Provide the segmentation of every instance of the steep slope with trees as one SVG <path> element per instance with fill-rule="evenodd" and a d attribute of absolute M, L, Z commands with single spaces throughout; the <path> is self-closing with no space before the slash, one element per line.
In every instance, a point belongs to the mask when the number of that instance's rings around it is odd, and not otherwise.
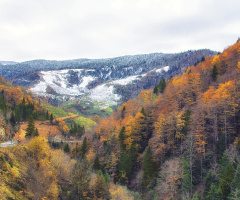
<path fill-rule="evenodd" d="M 146 199 L 192 199 L 226 199 L 232 197 L 236 199 L 239 195 L 239 188 L 236 180 L 238 176 L 239 161 L 240 113 L 240 42 L 237 42 L 214 57 L 208 57 L 195 66 L 191 66 L 182 74 L 168 80 L 163 80 L 152 90 L 143 90 L 138 97 L 123 104 L 121 108 L 109 117 L 102 120 L 95 130 L 95 135 L 90 142 L 86 157 L 93 166 L 97 158 L 102 170 L 109 173 L 113 181 L 123 184 L 136 191 L 141 191 Z"/>
<path fill-rule="evenodd" d="M 127 199 L 190 199 L 194 200 L 207 199 L 240 199 L 240 187 L 239 183 L 240 171 L 240 69 L 240 40 L 217 55 L 203 59 L 197 64 L 190 67 L 182 74 L 167 80 L 161 80 L 153 90 L 144 90 L 135 98 L 126 102 L 115 112 L 110 117 L 96 120 L 97 125 L 92 133 L 81 133 L 83 142 L 72 145 L 65 144 L 63 151 L 51 149 L 45 138 L 36 136 L 32 138 L 25 144 L 20 144 L 14 147 L 0 148 L 0 199 Z M 0 106 L 3 118 L 11 129 L 20 120 L 29 118 L 29 135 L 36 134 L 31 121 L 31 116 L 41 117 L 41 107 L 37 101 L 33 101 L 21 90 L 7 82 L 2 87 L 4 91 L 0 97 Z M 68 130 L 60 121 L 59 125 L 67 132 L 78 133 L 83 127 L 74 125 Z M 49 118 L 49 112 L 44 111 L 44 116 Z M 60 148 L 57 144 L 51 145 L 55 148 Z M 14 88 L 13 92 L 10 88 Z"/>

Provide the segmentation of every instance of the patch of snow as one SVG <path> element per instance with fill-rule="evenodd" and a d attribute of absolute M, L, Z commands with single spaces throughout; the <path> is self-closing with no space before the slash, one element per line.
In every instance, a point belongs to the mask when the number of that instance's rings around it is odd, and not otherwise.
<path fill-rule="evenodd" d="M 96 70 L 94 69 L 88 69 L 85 71 L 89 72 L 87 71 L 92 71 L 92 72 Z M 80 69 L 78 70 L 82 70 L 84 69 Z M 76 68 L 75 70 L 77 70 Z"/>
<path fill-rule="evenodd" d="M 45 93 L 47 86 L 47 85 L 44 81 L 40 81 L 38 84 L 31 88 L 29 89 L 34 93 Z"/>
<path fill-rule="evenodd" d="M 134 73 L 137 74 L 138 74 L 142 72 L 142 68 L 138 68 L 138 70 Z"/>
<path fill-rule="evenodd" d="M 111 70 L 106 76 L 106 78 L 110 76 L 112 72 Z"/>
<path fill-rule="evenodd" d="M 147 75 L 149 73 L 144 73 L 146 74 L 142 74 L 141 77 L 143 77 Z"/>
<path fill-rule="evenodd" d="M 129 70 L 133 70 L 133 66 L 131 66 L 129 67 L 123 69 Z"/>
<path fill-rule="evenodd" d="M 86 88 L 86 87 L 91 81 L 95 80 L 95 78 L 91 76 L 87 76 L 82 78 L 83 80 L 83 82 L 79 85 L 77 86 L 80 88 L 84 88 L 82 89 Z"/>
<path fill-rule="evenodd" d="M 160 73 L 163 71 L 167 72 L 168 70 L 169 72 L 170 67 L 168 66 L 166 66 L 160 69 L 155 70 L 157 71 L 155 72 Z"/>
<path fill-rule="evenodd" d="M 110 82 L 111 84 L 122 85 L 126 85 L 133 82 L 133 81 L 138 80 L 139 80 L 141 76 L 137 75 L 135 76 L 130 76 L 126 78 L 117 80 Z"/>
<path fill-rule="evenodd" d="M 55 92 L 62 95 L 77 96 L 81 95 L 89 91 L 87 87 L 86 87 L 91 81 L 95 80 L 95 77 L 90 76 L 86 76 L 82 77 L 82 81 L 80 85 L 73 84 L 75 85 L 70 85 L 67 80 L 69 70 L 65 70 L 61 70 L 47 71 L 42 71 L 41 74 L 40 82 L 34 86 L 35 87 L 30 88 L 32 92 L 40 95 L 47 92 L 46 91 L 46 90 L 48 86 L 52 88 Z M 71 70 L 79 73 L 80 76 L 82 70 L 84 69 L 71 69 Z"/>
<path fill-rule="evenodd" d="M 91 100 L 103 103 L 107 105 L 107 106 L 116 105 L 117 105 L 117 103 L 121 98 L 121 96 L 117 94 L 114 94 L 114 89 L 113 85 L 101 84 L 103 85 L 99 85 L 91 90 L 89 96 Z"/>

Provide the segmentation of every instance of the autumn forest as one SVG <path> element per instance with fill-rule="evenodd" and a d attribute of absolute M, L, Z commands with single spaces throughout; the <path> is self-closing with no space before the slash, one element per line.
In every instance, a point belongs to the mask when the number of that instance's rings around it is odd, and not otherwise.
<path fill-rule="evenodd" d="M 193 66 L 189 66 L 185 72 L 167 80 L 163 79 L 153 88 L 149 90 L 142 90 L 137 97 L 124 103 L 108 117 L 102 118 L 98 116 L 92 118 L 94 126 L 88 127 L 74 120 L 77 116 L 70 114 L 59 116 L 46 106 L 44 100 L 35 96 L 27 89 L 13 84 L 1 77 L 0 82 L 0 143 L 14 139 L 18 144 L 13 146 L 5 147 L 0 147 L 0 199 L 117 199 L 139 199 L 211 200 L 215 199 L 234 200 L 240 199 L 240 63 L 240 40 L 215 56 L 203 58 Z M 55 134 L 73 137 L 75 142 L 63 141 L 58 141 L 50 130 L 56 130 Z M 42 124 L 46 127 L 45 134 L 40 129 Z"/>

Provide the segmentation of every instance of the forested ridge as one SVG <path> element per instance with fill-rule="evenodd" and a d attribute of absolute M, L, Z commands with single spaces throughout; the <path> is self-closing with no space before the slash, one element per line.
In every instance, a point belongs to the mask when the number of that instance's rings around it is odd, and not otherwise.
<path fill-rule="evenodd" d="M 240 99 L 240 43 L 239 41 L 213 57 L 208 57 L 196 66 L 191 66 L 183 74 L 167 80 L 163 80 L 152 90 L 143 90 L 138 97 L 123 104 L 121 108 L 108 118 L 104 118 L 95 130 L 95 135 L 89 142 L 86 158 L 93 165 L 98 158 L 101 170 L 108 173 L 115 182 L 125 185 L 132 190 L 140 192 L 145 199 L 240 199 L 239 186 L 236 181 L 239 175 L 239 163 Z"/>
<path fill-rule="evenodd" d="M 31 135 L 28 142 L 9 148 L 0 148 L 0 199 L 177 199 L 190 199 L 194 200 L 209 199 L 240 199 L 240 186 L 239 182 L 240 172 L 240 67 L 240 40 L 217 55 L 205 58 L 198 64 L 188 67 L 184 73 L 167 80 L 161 80 L 152 90 L 144 90 L 135 98 L 126 102 L 116 111 L 112 113 L 110 117 L 97 120 L 97 126 L 91 131 L 81 133 L 82 142 L 78 144 L 61 146 L 51 143 L 42 137 Z M 33 104 L 34 109 L 27 118 L 46 119 L 49 114 L 46 109 L 42 108 L 38 101 L 32 101 L 30 96 L 12 94 L 12 99 L 5 88 L 1 95 L 2 103 L 6 101 L 8 106 L 4 115 L 5 106 L 0 105 L 5 123 L 11 124 L 11 113 L 17 121 L 8 127 L 12 129 L 14 124 L 18 124 L 18 117 L 24 121 L 22 107 Z M 83 128 L 75 125 L 68 129 L 62 121 L 62 129 L 65 134 L 72 134 Z M 19 99 L 15 103 L 10 100 Z"/>

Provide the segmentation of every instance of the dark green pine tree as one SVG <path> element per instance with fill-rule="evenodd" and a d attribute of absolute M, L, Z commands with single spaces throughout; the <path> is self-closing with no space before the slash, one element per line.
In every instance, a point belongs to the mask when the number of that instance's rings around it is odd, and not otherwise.
<path fill-rule="evenodd" d="M 230 199 L 240 199 L 240 165 L 238 165 L 238 166 L 233 179 L 230 186 L 231 186 L 231 192 L 229 200 Z M 237 197 L 239 198 L 236 198 Z"/>
<path fill-rule="evenodd" d="M 154 87 L 153 93 L 155 94 L 159 93 L 157 92 L 163 93 L 166 87 L 166 83 L 165 79 L 162 79 L 159 83 L 159 84 Z"/>
<path fill-rule="evenodd" d="M 53 116 L 51 112 L 50 118 L 50 122 L 52 125 L 53 121 Z"/>
<path fill-rule="evenodd" d="M 157 84 L 154 88 L 153 93 L 156 94 L 158 93 L 158 88 Z"/>
<path fill-rule="evenodd" d="M 185 122 L 184 121 L 184 126 L 182 130 L 183 133 L 186 134 L 187 134 L 188 130 L 188 128 L 190 121 L 191 111 L 189 109 L 185 112 L 184 116 Z"/>
<path fill-rule="evenodd" d="M 84 156 L 87 150 L 87 139 L 85 136 L 81 147 L 81 148 L 80 152 L 82 156 Z"/>
<path fill-rule="evenodd" d="M 162 79 L 159 84 L 159 92 L 162 93 L 163 93 L 166 87 L 166 83 L 165 79 Z"/>
<path fill-rule="evenodd" d="M 203 56 L 202 55 L 201 62 L 204 62 L 205 61 L 205 57 Z"/>
<path fill-rule="evenodd" d="M 6 116 L 7 110 L 7 106 L 6 101 L 4 95 L 4 90 L 2 90 L 0 97 L 0 108 L 2 111 L 4 115 L 5 116 Z"/>
<path fill-rule="evenodd" d="M 146 115 L 146 113 L 144 107 L 142 107 L 141 112 L 145 117 Z"/>
<path fill-rule="evenodd" d="M 124 143 L 125 137 L 124 133 L 125 131 L 125 127 L 123 126 L 119 134 L 118 138 L 120 143 L 120 147 L 122 152 L 125 151 L 126 147 L 126 145 Z"/>
<path fill-rule="evenodd" d="M 35 127 L 34 120 L 32 116 L 30 116 L 28 121 L 28 125 L 27 125 L 25 137 L 30 137 L 34 136 L 36 128 L 35 130 Z"/>
<path fill-rule="evenodd" d="M 223 178 L 224 176 L 225 171 L 229 163 L 230 163 L 229 158 L 226 152 L 224 152 L 218 165 L 219 169 L 219 174 L 220 178 Z"/>
<path fill-rule="evenodd" d="M 15 118 L 16 122 L 20 122 L 21 120 L 21 116 L 19 108 L 18 107 L 15 111 Z"/>
<path fill-rule="evenodd" d="M 217 80 L 218 72 L 217 67 L 215 64 L 212 70 L 212 74 L 211 75 L 213 79 L 213 81 L 216 81 Z"/>
<path fill-rule="evenodd" d="M 63 150 L 64 150 L 65 153 L 69 153 L 70 151 L 70 149 L 68 143 L 66 143 Z"/>
<path fill-rule="evenodd" d="M 123 119 L 125 115 L 126 109 L 126 107 L 124 106 L 121 112 L 121 118 Z"/>
<path fill-rule="evenodd" d="M 183 172 L 183 178 L 182 187 L 182 191 L 185 192 L 192 194 L 193 186 L 192 182 L 191 181 L 191 176 L 189 164 L 185 158 L 184 157 L 182 162 Z"/>
<path fill-rule="evenodd" d="M 231 189 L 230 185 L 234 177 L 234 173 L 235 171 L 233 167 L 232 163 L 229 163 L 225 169 L 221 180 L 220 181 L 220 186 L 219 184 L 221 191 L 224 200 L 227 199 L 227 198 L 231 191 Z"/>
<path fill-rule="evenodd" d="M 93 168 L 93 169 L 97 171 L 101 169 L 101 167 L 98 155 L 97 155 L 94 161 Z"/>
<path fill-rule="evenodd" d="M 135 162 L 136 164 L 137 156 L 137 151 L 136 144 L 132 143 L 129 150 L 129 156 L 133 165 L 132 166 L 132 170 L 134 167 Z"/>
<path fill-rule="evenodd" d="M 197 62 L 194 63 L 194 66 L 197 66 L 198 63 L 199 65 L 200 61 L 198 59 Z"/>
<path fill-rule="evenodd" d="M 37 127 L 34 132 L 34 135 L 32 136 L 36 137 L 40 135 L 39 134 Z"/>
<path fill-rule="evenodd" d="M 133 164 L 131 160 L 131 159 L 126 152 L 124 152 L 119 162 L 119 166 L 118 168 L 120 181 L 123 183 L 126 183 L 128 179 L 132 172 L 132 168 Z"/>
<path fill-rule="evenodd" d="M 11 112 L 10 118 L 10 122 L 14 127 L 16 123 L 16 121 L 15 116 L 13 112 Z"/>
<path fill-rule="evenodd" d="M 118 169 L 119 175 L 118 173 L 119 179 L 119 181 L 122 183 L 127 183 L 127 182 L 131 177 L 133 173 L 135 164 L 137 159 L 137 152 L 136 145 L 133 143 L 132 143 L 128 152 L 126 152 L 126 149 L 121 155 L 121 157 L 119 162 Z"/>
<path fill-rule="evenodd" d="M 156 163 L 155 162 L 153 158 L 152 152 L 150 148 L 151 147 L 147 147 L 147 149 L 144 155 L 143 160 L 143 180 L 142 178 L 143 182 L 142 183 L 144 188 L 147 189 L 152 180 L 154 179 L 157 173 L 157 168 L 158 168 Z"/>
<path fill-rule="evenodd" d="M 213 182 L 210 187 L 209 191 L 206 197 L 204 198 L 207 200 L 218 200 L 222 199 L 222 195 L 220 190 Z"/>
<path fill-rule="evenodd" d="M 76 134 L 78 130 L 77 125 L 78 124 L 74 124 L 73 130 L 74 134 Z"/>
<path fill-rule="evenodd" d="M 27 118 L 27 111 L 25 98 L 24 97 L 20 106 L 21 112 L 22 117 L 21 115 L 22 119 L 23 120 L 25 121 Z"/>
<path fill-rule="evenodd" d="M 218 181 L 215 173 L 214 173 L 210 170 L 209 169 L 208 173 L 204 179 L 204 190 L 203 194 L 204 198 L 206 198 L 210 190 L 212 184 L 217 184 Z"/>
<path fill-rule="evenodd" d="M 49 120 L 49 112 L 47 110 L 46 115 L 46 120 Z"/>

